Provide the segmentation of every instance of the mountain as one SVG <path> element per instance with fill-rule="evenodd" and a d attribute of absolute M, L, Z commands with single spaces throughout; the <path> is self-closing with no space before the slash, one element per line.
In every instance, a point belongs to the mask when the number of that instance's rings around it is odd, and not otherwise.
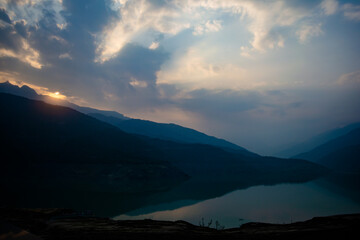
<path fill-rule="evenodd" d="M 8 93 L 32 99 L 39 100 L 57 105 L 66 106 L 94 117 L 102 121 L 106 122 L 115 126 L 126 132 L 166 140 L 174 141 L 182 143 L 196 143 L 212 145 L 231 151 L 239 151 L 245 154 L 252 155 L 257 155 L 241 147 L 225 140 L 210 136 L 192 129 L 183 127 L 175 124 L 170 124 L 158 123 L 146 120 L 134 119 L 129 118 L 120 113 L 113 111 L 100 110 L 92 108 L 79 106 L 64 100 L 57 100 L 54 102 L 52 98 L 44 95 L 39 95 L 32 89 L 25 85 L 19 87 L 8 82 L 0 83 L 0 92 Z"/>
<path fill-rule="evenodd" d="M 295 145 L 280 152 L 275 154 L 274 155 L 278 157 L 292 157 L 302 153 L 307 152 L 329 141 L 344 135 L 348 133 L 357 128 L 360 128 L 360 122 L 358 122 L 349 125 L 331 130 L 318 135 L 311 138 L 306 141 L 303 142 Z"/>
<path fill-rule="evenodd" d="M 31 99 L 38 99 L 39 97 L 35 90 L 25 85 L 21 86 L 21 87 L 14 85 L 9 82 L 2 82 L 4 83 L 0 83 L 0 92 L 7 93 L 24 97 Z"/>
<path fill-rule="evenodd" d="M 339 171 L 345 172 L 360 173 L 360 145 L 358 144 L 356 145 L 348 146 L 334 151 L 319 159 L 318 163 L 329 167 L 330 168 L 335 169 Z"/>
<path fill-rule="evenodd" d="M 0 189 L 4 197 L 0 199 L 0 205 L 16 204 L 23 201 L 33 203 L 37 206 L 47 206 L 52 203 L 57 206 L 71 206 L 78 203 L 81 209 L 85 201 L 97 205 L 100 197 L 106 205 L 110 200 L 105 197 L 116 192 L 118 200 L 141 198 L 142 194 L 166 191 L 180 187 L 168 197 L 173 200 L 186 199 L 204 199 L 204 197 L 216 197 L 237 189 L 258 185 L 264 185 L 288 182 L 305 182 L 321 176 L 327 172 L 322 166 L 303 160 L 291 160 L 249 155 L 236 151 L 229 151 L 210 145 L 181 143 L 151 138 L 141 135 L 128 134 L 111 125 L 67 107 L 53 105 L 9 94 L 0 93 L 0 136 L 1 148 Z M 136 207 L 139 201 L 135 201 L 129 208 Z M 83 196 L 95 196 L 94 200 L 90 200 Z M 79 199 L 74 198 L 81 195 Z"/>
<path fill-rule="evenodd" d="M 158 123 L 150 121 L 137 119 L 130 119 L 126 120 L 111 116 L 106 116 L 102 114 L 98 113 L 90 113 L 89 115 L 102 121 L 106 122 L 115 126 L 126 132 L 141 135 L 147 136 L 152 138 L 172 141 L 182 143 L 194 143 L 205 144 L 223 148 L 223 149 L 231 151 L 238 151 L 244 154 L 251 155 L 255 156 L 256 154 L 250 152 L 246 149 L 222 139 L 210 136 L 192 129 L 173 124 Z"/>
<path fill-rule="evenodd" d="M 20 87 L 16 85 L 14 85 L 9 82 L 2 82 L 4 83 L 0 83 L 0 92 L 5 93 L 7 93 L 23 97 L 34 100 L 38 100 L 46 102 L 55 105 L 57 105 L 69 107 L 78 111 L 82 113 L 87 114 L 92 113 L 101 114 L 105 116 L 115 117 L 119 119 L 125 120 L 130 119 L 122 114 L 115 111 L 100 110 L 88 107 L 83 107 L 69 102 L 65 100 L 60 99 L 56 99 L 54 102 L 54 98 L 45 95 L 41 95 L 37 94 L 35 90 L 31 88 L 26 85 L 24 85 Z"/>
<path fill-rule="evenodd" d="M 199 176 L 222 176 L 228 178 L 237 178 L 240 174 L 247 175 L 265 173 L 265 174 L 282 173 L 281 177 L 297 172 L 296 175 L 310 175 L 319 170 L 318 166 L 302 160 L 289 161 L 285 159 L 267 158 L 256 155 L 251 156 L 237 152 L 230 152 L 223 149 L 209 145 L 180 143 L 150 138 L 145 136 L 126 133 L 111 125 L 66 107 L 51 105 L 40 101 L 32 100 L 8 94 L 0 94 L 0 109 L 2 117 L 0 123 L 2 130 L 1 140 L 5 143 L 4 148 L 5 153 L 9 156 L 7 162 L 20 163 L 26 162 L 32 164 L 110 164 L 124 165 L 131 164 L 146 164 L 155 166 L 160 165 L 170 172 L 176 172 L 173 166 L 192 177 Z"/>
<path fill-rule="evenodd" d="M 1 176 L 5 182 L 21 183 L 54 187 L 77 187 L 93 189 L 104 191 L 145 191 L 165 189 L 172 185 L 188 178 L 184 173 L 173 166 L 163 159 L 161 151 L 151 146 L 136 136 L 125 133 L 117 128 L 69 108 L 47 104 L 43 102 L 24 98 L 8 94 L 0 93 L 0 110 L 1 116 L 0 120 L 1 134 L 0 140 L 2 144 Z"/>
<path fill-rule="evenodd" d="M 360 172 L 360 128 L 357 128 L 344 135 L 327 142 L 315 148 L 308 152 L 303 153 L 295 156 L 294 158 L 304 159 L 327 166 L 334 169 L 344 171 L 351 171 Z"/>

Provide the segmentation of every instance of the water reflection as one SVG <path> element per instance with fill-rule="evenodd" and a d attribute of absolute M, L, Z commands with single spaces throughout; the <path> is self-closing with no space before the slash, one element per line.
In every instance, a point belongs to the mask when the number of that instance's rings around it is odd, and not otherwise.
<path fill-rule="evenodd" d="M 325 180 L 312 181 L 312 182 L 297 184 L 281 184 L 273 186 L 256 186 L 245 189 L 232 192 L 222 196 L 199 202 L 189 201 L 176 201 L 172 203 L 160 204 L 141 208 L 115 217 L 115 219 L 143 219 L 166 220 L 177 220 L 181 219 L 192 223 L 198 225 L 200 220 L 204 218 L 205 225 L 212 219 L 214 224 L 216 220 L 227 228 L 236 227 L 243 223 L 250 221 L 257 221 L 273 223 L 287 223 L 306 220 L 316 216 L 322 216 L 360 212 L 360 203 L 353 200 L 335 191 L 330 190 L 332 184 Z"/>
<path fill-rule="evenodd" d="M 92 210 L 96 216 L 111 217 L 118 219 L 140 219 L 149 218 L 163 220 L 185 220 L 197 225 L 203 217 L 205 225 L 212 219 L 214 224 L 216 220 L 227 227 L 236 227 L 248 221 L 257 221 L 277 223 L 286 223 L 309 219 L 315 216 L 319 216 L 360 212 L 360 175 L 334 175 L 322 179 L 305 183 L 294 183 L 300 181 L 289 181 L 250 175 L 240 176 L 235 182 L 224 179 L 192 178 L 178 185 L 167 191 L 157 192 L 151 192 L 147 191 L 136 193 L 110 192 L 95 192 L 54 188 L 49 189 L 33 188 L 8 188 L 1 191 L 5 197 L 0 198 L 0 206 L 28 207 L 33 208 L 69 208 L 77 210 Z"/>

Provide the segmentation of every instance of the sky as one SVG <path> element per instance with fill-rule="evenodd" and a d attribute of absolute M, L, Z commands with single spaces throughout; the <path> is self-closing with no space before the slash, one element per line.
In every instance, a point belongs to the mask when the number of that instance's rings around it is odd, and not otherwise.
<path fill-rule="evenodd" d="M 360 121 L 360 1 L 321 0 L 268 0 L 98 0 L 0 0 L 0 82 L 8 81 L 20 85 L 27 84 L 40 93 L 62 98 L 80 105 L 117 111 L 127 116 L 160 122 L 180 124 L 233 142 L 259 154 L 270 155 L 324 131 Z"/>

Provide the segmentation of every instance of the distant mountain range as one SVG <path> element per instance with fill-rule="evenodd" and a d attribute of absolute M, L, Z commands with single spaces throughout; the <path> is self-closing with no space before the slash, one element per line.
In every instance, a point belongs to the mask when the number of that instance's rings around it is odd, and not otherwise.
<path fill-rule="evenodd" d="M 67 107 L 52 105 L 39 101 L 0 92 L 0 119 L 2 150 L 1 170 L 0 175 L 2 187 L 17 186 L 10 189 L 16 189 L 21 187 L 68 188 L 107 192 L 111 191 L 130 192 L 158 191 L 167 189 L 189 178 L 194 179 L 205 179 L 211 186 L 211 182 L 240 182 L 242 187 L 260 184 L 273 184 L 281 182 L 292 182 L 307 181 L 317 177 L 324 173 L 324 168 L 303 160 L 293 160 L 269 158 L 229 151 L 209 145 L 180 143 L 126 133 L 111 125 Z"/>
<path fill-rule="evenodd" d="M 275 156 L 280 157 L 293 157 L 302 153 L 307 152 L 327 142 L 347 134 L 348 133 L 355 129 L 360 128 L 360 122 L 356 122 L 358 123 L 353 123 L 343 127 L 327 131 L 321 134 L 315 136 L 299 144 L 297 144 L 280 152 L 275 154 Z"/>
<path fill-rule="evenodd" d="M 244 148 L 225 140 L 210 136 L 192 129 L 173 124 L 158 123 L 146 120 L 134 119 L 129 118 L 118 112 L 101 110 L 87 107 L 82 107 L 64 100 L 57 100 L 55 104 L 69 107 L 78 111 L 84 113 L 115 126 L 126 132 L 166 140 L 174 141 L 182 143 L 195 143 L 206 144 L 223 148 L 223 149 L 231 151 L 239 151 L 249 155 L 255 155 Z M 44 95 L 38 95 L 35 90 L 25 85 L 21 87 L 12 84 L 8 82 L 0 83 L 0 92 L 8 93 L 36 100 L 39 100 L 53 104 L 52 98 Z"/>
<path fill-rule="evenodd" d="M 124 120 L 117 117 L 110 116 L 106 116 L 102 114 L 98 113 L 89 113 L 89 115 L 95 118 L 113 125 L 117 127 L 126 132 L 141 135 L 147 136 L 153 138 L 172 141 L 182 143 L 194 143 L 205 144 L 214 146 L 219 147 L 225 150 L 230 151 L 237 151 L 245 154 L 254 156 L 257 155 L 235 144 L 229 142 L 225 140 L 210 136 L 192 129 L 183 127 L 172 123 L 168 124 L 162 123 L 158 123 L 150 121 L 137 119 L 130 119 Z"/>
<path fill-rule="evenodd" d="M 360 173 L 360 127 L 350 131 L 346 134 L 326 142 L 327 143 L 322 144 L 307 152 L 299 154 L 292 158 L 305 159 L 323 165 L 338 171 L 351 172 L 355 172 Z"/>
<path fill-rule="evenodd" d="M 174 167 L 167 161 L 163 160 L 161 151 L 151 146 L 144 141 L 117 128 L 69 108 L 47 104 L 41 101 L 33 100 L 8 94 L 0 93 L 0 125 L 1 131 L 0 140 L 2 144 L 1 173 L 2 183 L 8 184 L 13 183 L 18 187 L 26 185 L 55 188 L 70 188 L 89 189 L 101 191 L 127 191 L 134 192 L 148 190 L 163 190 L 188 178 L 186 174 Z"/>
<path fill-rule="evenodd" d="M 120 130 L 128 133 L 135 134 L 137 139 L 140 139 L 155 148 L 165 150 L 172 158 L 172 164 L 176 166 L 178 163 L 189 172 L 196 172 L 196 165 L 201 162 L 204 157 L 209 161 L 213 161 L 217 162 L 219 158 L 232 159 L 236 155 L 235 159 L 261 159 L 260 156 L 247 150 L 244 148 L 225 140 L 210 136 L 192 129 L 173 124 L 158 123 L 150 121 L 137 119 L 132 119 L 114 111 L 107 111 L 86 107 L 82 107 L 60 99 L 56 104 L 68 107 L 116 127 Z M 353 155 L 357 152 L 356 144 L 359 139 L 358 137 L 351 137 L 351 133 L 355 129 L 360 128 L 360 123 L 355 123 L 345 127 L 336 129 L 314 137 L 303 143 L 286 150 L 279 154 L 283 156 L 307 160 L 324 165 L 331 168 L 336 167 L 340 169 L 349 169 L 345 166 L 353 166 L 354 164 L 346 164 L 342 167 L 335 163 L 339 156 L 348 156 L 347 159 L 357 158 Z M 51 97 L 37 94 L 35 90 L 25 85 L 21 87 L 6 82 L 0 84 L 0 92 L 13 94 L 31 99 L 34 99 L 52 103 L 54 102 Z M 184 159 L 194 159 L 194 155 L 198 157 L 197 162 L 187 163 L 191 167 L 187 168 L 184 164 Z M 159 159 L 159 154 L 152 153 L 147 156 L 157 156 Z M 204 168 L 204 164 L 200 164 L 198 170 Z M 181 155 L 182 161 L 176 161 L 173 159 L 178 159 Z M 208 164 L 205 169 L 211 168 Z M 350 137 L 345 137 L 349 133 Z M 200 144 L 208 145 L 207 147 Z M 187 153 L 191 153 L 189 157 Z"/>

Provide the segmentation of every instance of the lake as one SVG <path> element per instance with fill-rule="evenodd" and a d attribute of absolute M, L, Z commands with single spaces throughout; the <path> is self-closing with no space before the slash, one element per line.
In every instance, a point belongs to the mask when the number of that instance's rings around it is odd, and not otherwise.
<path fill-rule="evenodd" d="M 212 219 L 212 228 L 217 220 L 225 228 L 237 227 L 247 222 L 288 223 L 307 220 L 319 216 L 355 213 L 360 213 L 360 175 L 333 174 L 322 179 L 298 183 L 281 183 L 275 184 L 274 181 L 266 182 L 258 176 L 250 180 L 247 176 L 239 177 L 238 181 L 231 181 L 215 178 L 192 178 L 165 191 L 152 192 L 146 191 L 135 193 L 107 192 L 94 192 L 53 188 L 49 190 L 30 188 L 14 188 L 15 192 L 6 192 L 2 195 L 8 197 L 0 199 L 0 205 L 30 208 L 68 208 L 81 211 L 90 210 L 97 216 L 113 218 L 119 220 L 144 219 L 163 220 L 184 220 L 196 225 L 203 221 L 206 226 Z"/>
<path fill-rule="evenodd" d="M 287 223 L 311 219 L 312 217 L 334 215 L 339 214 L 360 213 L 360 202 L 355 189 L 346 190 L 346 192 L 344 187 L 325 180 L 310 181 L 312 182 L 294 184 L 287 183 L 270 186 L 253 186 L 246 189 L 236 190 L 218 197 L 205 200 L 183 200 L 151 205 L 146 206 L 114 217 L 115 220 L 136 219 L 171 220 L 184 220 L 197 225 L 204 219 L 205 226 L 212 220 L 211 228 L 215 226 L 215 221 L 217 221 L 226 228 L 238 227 L 242 224 L 248 222 Z"/>

